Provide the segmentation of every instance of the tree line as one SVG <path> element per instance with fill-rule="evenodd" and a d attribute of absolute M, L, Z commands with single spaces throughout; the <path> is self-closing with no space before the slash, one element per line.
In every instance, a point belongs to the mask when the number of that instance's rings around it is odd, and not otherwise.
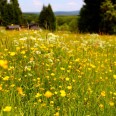
<path fill-rule="evenodd" d="M 84 0 L 84 4 L 80 11 L 80 15 L 78 16 L 77 21 L 74 20 L 70 26 L 73 25 L 74 29 L 74 31 L 76 30 L 82 33 L 101 33 L 112 34 L 116 34 L 116 0 Z M 24 25 L 28 23 L 28 22 L 23 16 L 23 14 L 19 6 L 18 0 L 10 0 L 8 3 L 7 0 L 0 0 L 0 24 L 4 25 L 15 24 Z M 36 22 L 37 23 L 38 23 L 41 28 L 46 29 L 53 31 L 56 30 L 57 26 L 59 23 L 60 22 L 59 19 L 57 21 L 51 6 L 50 4 L 47 6 L 43 6 L 43 7 L 40 13 Z M 63 29 L 64 28 L 68 28 L 69 24 L 68 27 L 66 24 L 62 26 L 59 26 Z M 73 28 L 71 29 L 72 31 L 73 29 Z"/>

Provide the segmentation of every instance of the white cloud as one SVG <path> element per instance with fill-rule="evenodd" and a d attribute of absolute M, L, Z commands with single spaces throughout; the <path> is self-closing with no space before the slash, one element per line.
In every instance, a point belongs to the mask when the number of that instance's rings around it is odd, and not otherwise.
<path fill-rule="evenodd" d="M 83 3 L 83 1 L 71 0 L 67 3 L 67 7 L 70 9 L 72 9 L 76 10 L 81 8 Z"/>
<path fill-rule="evenodd" d="M 41 0 L 33 0 L 33 5 L 39 7 L 37 6 L 41 6 L 43 4 L 39 1 Z"/>
<path fill-rule="evenodd" d="M 70 2 L 66 4 L 69 4 L 67 5 L 73 6 L 77 5 L 77 3 L 73 1 Z"/>

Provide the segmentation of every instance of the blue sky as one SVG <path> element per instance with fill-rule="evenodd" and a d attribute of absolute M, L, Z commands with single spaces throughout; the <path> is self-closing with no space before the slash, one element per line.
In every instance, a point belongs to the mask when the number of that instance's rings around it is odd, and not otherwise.
<path fill-rule="evenodd" d="M 78 10 L 82 7 L 83 3 L 83 0 L 18 0 L 20 5 L 21 10 L 24 12 L 40 12 L 43 6 L 44 5 L 42 4 L 47 5 L 50 3 L 52 7 L 53 11 L 69 11 Z"/>

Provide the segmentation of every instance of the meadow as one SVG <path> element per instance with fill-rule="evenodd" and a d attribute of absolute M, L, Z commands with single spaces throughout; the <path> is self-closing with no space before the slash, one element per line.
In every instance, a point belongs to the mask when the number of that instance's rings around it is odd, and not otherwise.
<path fill-rule="evenodd" d="M 116 36 L 92 34 L 75 34 L 67 32 L 56 32 L 52 33 L 48 31 L 35 31 L 31 30 L 11 31 L 1 30 L 0 31 L 0 116 L 116 116 Z"/>

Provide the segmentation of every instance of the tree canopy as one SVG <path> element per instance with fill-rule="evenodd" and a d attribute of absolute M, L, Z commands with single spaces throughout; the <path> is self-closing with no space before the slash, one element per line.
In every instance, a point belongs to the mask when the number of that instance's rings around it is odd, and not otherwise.
<path fill-rule="evenodd" d="M 84 0 L 85 3 L 81 9 L 80 14 L 79 25 L 78 23 L 79 29 L 82 32 L 99 33 L 97 32 L 111 33 L 115 33 L 116 23 L 116 4 L 115 0 Z"/>
<path fill-rule="evenodd" d="M 39 21 L 39 26 L 45 29 L 50 29 L 48 30 L 54 31 L 56 28 L 56 18 L 53 12 L 50 4 L 47 6 L 43 6 L 43 8 L 41 12 L 40 11 L 39 19 L 38 23 Z"/>
<path fill-rule="evenodd" d="M 22 22 L 22 18 L 23 20 L 22 16 L 22 12 L 19 6 L 18 1 L 19 0 L 10 0 L 10 2 L 7 2 L 7 0 L 1 0 L 0 3 L 0 18 L 3 25 L 14 24 L 21 24 Z"/>

